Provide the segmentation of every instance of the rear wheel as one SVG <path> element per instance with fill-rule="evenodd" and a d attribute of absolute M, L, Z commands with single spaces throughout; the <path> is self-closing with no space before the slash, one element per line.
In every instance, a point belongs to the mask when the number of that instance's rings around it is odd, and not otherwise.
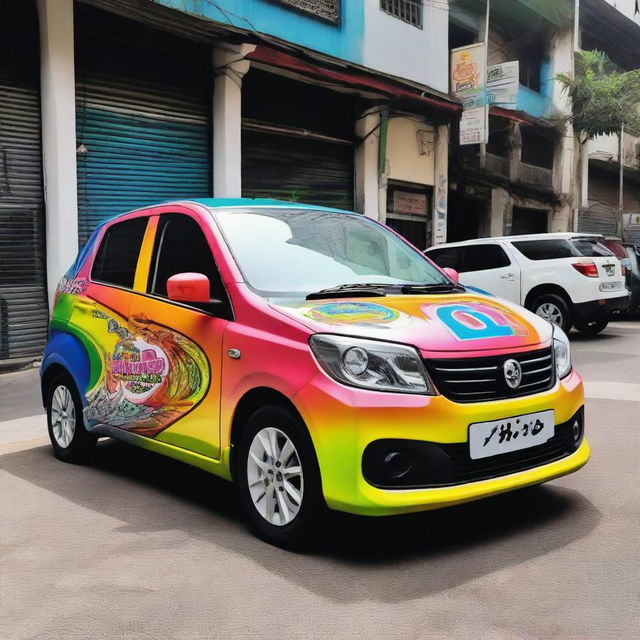
<path fill-rule="evenodd" d="M 322 495 L 319 469 L 312 443 L 305 426 L 290 412 L 278 406 L 269 406 L 259 410 L 250 417 L 240 437 L 236 459 L 236 480 L 241 502 L 251 528 L 258 536 L 275 545 L 290 548 L 299 548 L 307 546 L 311 543 L 316 522 L 323 516 L 326 509 Z"/>
<path fill-rule="evenodd" d="M 83 419 L 82 406 L 73 380 L 66 374 L 60 374 L 52 380 L 47 390 L 46 403 L 48 430 L 51 443 L 57 458 L 66 462 L 83 462 L 89 458 L 95 447 L 98 438 L 86 431 Z"/>
<path fill-rule="evenodd" d="M 583 334 L 588 336 L 592 336 L 597 334 L 604 330 L 608 324 L 608 320 L 593 320 L 580 323 L 575 325 L 578 330 Z"/>
<path fill-rule="evenodd" d="M 534 300 L 530 308 L 537 315 L 561 327 L 567 334 L 571 327 L 570 313 L 568 303 L 559 295 L 550 293 L 541 295 Z"/>

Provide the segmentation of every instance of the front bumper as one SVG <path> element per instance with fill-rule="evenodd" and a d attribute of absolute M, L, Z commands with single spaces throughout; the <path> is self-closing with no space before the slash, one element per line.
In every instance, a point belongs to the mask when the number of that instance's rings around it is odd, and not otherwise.
<path fill-rule="evenodd" d="M 385 393 L 348 388 L 334 382 L 321 373 L 292 398 L 309 429 L 315 448 L 321 473 L 324 496 L 328 506 L 334 509 L 365 515 L 384 515 L 440 508 L 543 482 L 575 471 L 586 463 L 591 452 L 584 436 L 576 451 L 554 461 L 521 471 L 475 481 L 431 488 L 391 489 L 374 486 L 365 479 L 362 469 L 363 454 L 369 444 L 378 440 L 393 438 L 442 443 L 467 443 L 468 424 L 554 409 L 556 425 L 569 421 L 584 404 L 582 380 L 573 370 L 569 376 L 544 393 L 492 402 L 462 404 L 454 403 L 442 396 L 426 396 Z"/>
<path fill-rule="evenodd" d="M 587 321 L 597 319 L 603 319 L 623 313 L 628 309 L 630 302 L 630 297 L 628 292 L 620 296 L 579 303 L 574 303 L 573 307 L 574 311 L 574 321 Z"/>

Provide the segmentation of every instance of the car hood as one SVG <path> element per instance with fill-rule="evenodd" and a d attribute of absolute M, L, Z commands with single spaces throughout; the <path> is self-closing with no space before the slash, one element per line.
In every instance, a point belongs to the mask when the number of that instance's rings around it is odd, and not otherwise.
<path fill-rule="evenodd" d="M 390 296 L 383 298 L 345 298 L 308 301 L 275 299 L 269 301 L 273 308 L 300 322 L 314 332 L 330 333 L 385 340 L 414 345 L 423 351 L 451 352 L 519 349 L 550 342 L 553 328 L 547 321 L 517 305 L 498 298 L 468 292 L 459 294 L 413 296 Z"/>

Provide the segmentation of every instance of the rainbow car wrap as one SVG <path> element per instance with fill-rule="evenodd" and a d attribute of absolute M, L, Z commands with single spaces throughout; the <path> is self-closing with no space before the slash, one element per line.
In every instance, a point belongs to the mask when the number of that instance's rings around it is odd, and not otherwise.
<path fill-rule="evenodd" d="M 473 396 L 464 398 L 442 371 L 472 369 L 486 361 L 500 373 L 508 358 L 525 364 L 545 357 L 554 362 L 552 325 L 516 305 L 468 289 L 447 295 L 431 294 L 343 297 L 309 300 L 299 296 L 275 297 L 257 291 L 247 283 L 216 221 L 217 210 L 236 207 L 307 207 L 272 201 L 201 201 L 164 204 L 129 213 L 100 225 L 60 283 L 51 319 L 50 337 L 42 362 L 43 387 L 56 371 L 64 370 L 72 377 L 82 401 L 84 427 L 97 435 L 114 436 L 200 467 L 231 480 L 234 475 L 234 452 L 241 416 L 249 403 L 260 397 L 281 396 L 299 415 L 311 438 L 321 476 L 322 492 L 328 507 L 359 514 L 382 515 L 442 507 L 550 480 L 579 469 L 589 459 L 589 446 L 583 435 L 583 384 L 574 368 L 561 379 L 553 371 L 549 384 L 508 396 L 473 401 Z M 196 220 L 206 236 L 232 310 L 232 317 L 220 317 L 149 294 L 148 284 L 160 218 L 167 214 L 180 214 Z M 342 384 L 327 373 L 309 344 L 313 335 L 341 336 L 410 346 L 418 352 L 431 386 L 431 393 L 393 393 Z M 141 217 L 147 220 L 132 288 L 112 286 L 92 280 L 92 268 L 100 241 L 111 224 Z M 542 414 L 552 416 L 554 436 L 527 454 L 528 448 L 477 460 L 469 455 L 470 428 L 487 424 L 487 437 L 529 438 Z M 428 470 L 411 482 L 386 481 L 379 467 L 395 445 L 402 447 Z M 570 436 L 577 419 L 581 433 Z M 535 365 L 524 371 L 535 376 Z"/>

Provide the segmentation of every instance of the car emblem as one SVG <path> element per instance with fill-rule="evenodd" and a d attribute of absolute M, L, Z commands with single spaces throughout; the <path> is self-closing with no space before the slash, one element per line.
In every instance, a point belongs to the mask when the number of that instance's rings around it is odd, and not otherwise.
<path fill-rule="evenodd" d="M 606 272 L 608 276 L 612 276 L 614 275 L 615 265 L 611 264 L 607 264 L 603 265 Z"/>
<path fill-rule="evenodd" d="M 509 359 L 503 363 L 503 372 L 505 380 L 508 386 L 513 389 L 517 389 L 521 385 L 522 373 L 521 366 L 519 362 L 513 359 Z"/>

